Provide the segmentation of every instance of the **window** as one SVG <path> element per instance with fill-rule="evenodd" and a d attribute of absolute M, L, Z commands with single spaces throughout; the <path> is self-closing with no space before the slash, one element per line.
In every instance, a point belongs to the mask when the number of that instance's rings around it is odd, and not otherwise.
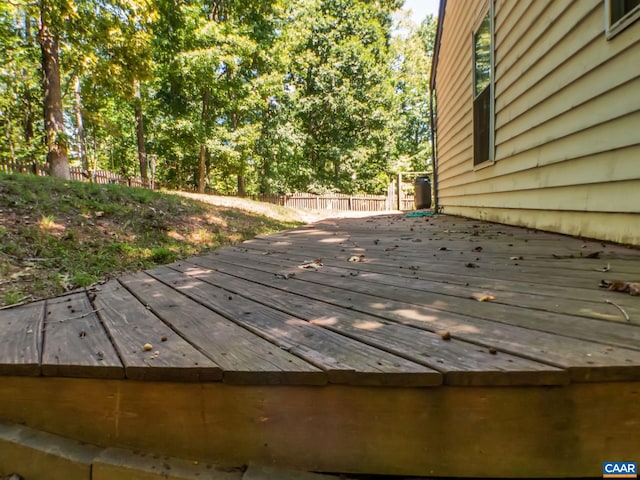
<path fill-rule="evenodd" d="M 640 0 L 605 0 L 606 30 L 606 35 L 607 39 L 610 39 L 628 27 L 640 18 Z"/>
<path fill-rule="evenodd" d="M 473 87 L 473 122 L 474 166 L 493 159 L 493 65 L 492 18 L 490 8 L 473 34 L 473 60 L 474 64 Z"/>

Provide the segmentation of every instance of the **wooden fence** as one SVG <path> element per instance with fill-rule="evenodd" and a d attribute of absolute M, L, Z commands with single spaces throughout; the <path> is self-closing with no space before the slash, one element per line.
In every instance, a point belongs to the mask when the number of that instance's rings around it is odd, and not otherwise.
<path fill-rule="evenodd" d="M 339 193 L 334 193 L 323 195 L 316 195 L 309 193 L 295 193 L 292 195 L 256 195 L 252 198 L 261 202 L 266 202 L 293 208 L 305 208 L 311 210 L 347 210 L 361 212 L 372 212 L 383 211 L 392 209 L 392 205 L 387 195 L 350 195 Z"/>
<path fill-rule="evenodd" d="M 146 186 L 141 177 L 126 177 L 112 172 L 101 170 L 93 170 L 85 171 L 79 167 L 70 167 L 70 179 L 78 181 L 88 181 L 99 184 L 118 184 L 139 187 Z M 18 162 L 11 160 L 0 163 L 0 172 L 11 173 L 20 173 L 35 174 L 41 176 L 47 176 L 47 171 L 44 165 L 34 162 Z"/>
<path fill-rule="evenodd" d="M 395 202 L 395 197 L 388 195 L 363 195 L 331 194 L 317 195 L 305 193 L 295 193 L 291 195 L 256 195 L 252 197 L 255 200 L 288 207 L 318 210 L 355 211 L 388 211 L 396 209 Z M 403 206 L 407 205 L 409 210 L 413 208 L 413 195 L 408 195 L 407 198 L 403 198 Z"/>
<path fill-rule="evenodd" d="M 141 177 L 125 177 L 116 173 L 102 170 L 92 170 L 85 172 L 81 167 L 70 167 L 71 180 L 88 181 L 99 184 L 117 184 L 126 185 L 134 187 L 144 187 L 145 185 Z"/>
<path fill-rule="evenodd" d="M 43 165 L 39 164 L 35 162 L 18 162 L 14 160 L 11 159 L 0 162 L 0 172 L 9 173 L 18 173 L 33 174 L 41 176 L 46 176 L 47 172 Z"/>
<path fill-rule="evenodd" d="M 403 175 L 423 172 L 408 172 L 399 176 L 389 187 L 387 195 L 365 195 L 331 194 L 317 195 L 306 193 L 297 193 L 290 195 L 252 195 L 253 200 L 294 208 L 317 210 L 354 211 L 379 211 L 414 210 L 414 199 L 413 184 L 402 180 Z M 85 172 L 81 167 L 70 167 L 71 180 L 88 181 L 99 184 L 118 184 L 136 187 L 146 187 L 141 177 L 125 177 L 113 172 L 98 170 Z M 43 176 L 47 174 L 46 170 L 42 165 L 35 163 L 21 163 L 9 161 L 0 164 L 0 172 L 15 172 L 36 174 Z"/>

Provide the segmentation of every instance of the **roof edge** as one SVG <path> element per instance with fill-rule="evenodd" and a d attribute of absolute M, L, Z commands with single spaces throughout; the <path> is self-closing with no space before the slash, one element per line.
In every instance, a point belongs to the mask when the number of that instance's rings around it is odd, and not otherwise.
<path fill-rule="evenodd" d="M 439 55 L 442 33 L 443 24 L 445 15 L 447 0 L 440 0 L 438 16 L 438 20 L 436 33 L 436 37 L 434 45 L 434 53 L 432 58 L 431 73 L 430 84 L 430 88 L 432 91 L 435 90 L 436 84 L 436 77 Z"/>

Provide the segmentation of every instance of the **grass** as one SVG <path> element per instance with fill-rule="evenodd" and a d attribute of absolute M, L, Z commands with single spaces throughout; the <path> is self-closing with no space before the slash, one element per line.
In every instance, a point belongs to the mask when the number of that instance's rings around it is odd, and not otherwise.
<path fill-rule="evenodd" d="M 98 185 L 81 182 L 71 182 L 45 177 L 0 174 L 0 306 L 54 296 L 79 287 L 85 287 L 123 273 L 153 267 L 236 243 L 255 236 L 297 226 L 294 214 L 287 220 L 281 206 L 269 217 L 269 212 L 258 214 L 232 208 L 215 206 L 178 195 L 116 185 Z"/>

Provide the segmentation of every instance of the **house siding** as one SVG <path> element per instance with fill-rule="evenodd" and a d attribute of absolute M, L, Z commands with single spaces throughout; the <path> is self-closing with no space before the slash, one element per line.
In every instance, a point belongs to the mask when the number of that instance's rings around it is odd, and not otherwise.
<path fill-rule="evenodd" d="M 472 31 L 488 3 L 463 0 L 447 0 L 443 25 L 436 80 L 437 104 L 438 203 L 446 213 L 606 240 L 640 245 L 640 20 L 610 40 L 605 38 L 605 10 L 603 0 L 495 0 L 495 163 L 473 166 Z"/>

